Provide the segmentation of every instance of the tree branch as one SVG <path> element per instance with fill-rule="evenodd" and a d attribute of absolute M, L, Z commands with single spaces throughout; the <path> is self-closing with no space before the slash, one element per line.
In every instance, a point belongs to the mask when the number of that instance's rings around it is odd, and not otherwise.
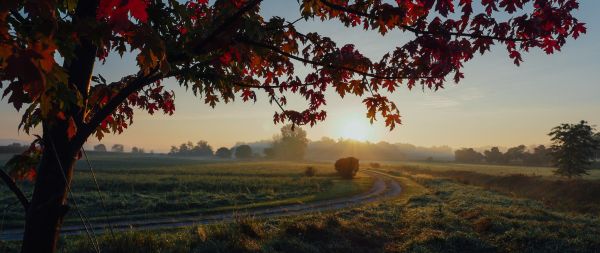
<path fill-rule="evenodd" d="M 102 122 L 107 117 L 115 111 L 119 105 L 125 101 L 129 95 L 145 86 L 164 78 L 164 75 L 157 73 L 156 69 L 148 75 L 139 74 L 132 80 L 113 97 L 108 102 L 108 103 L 92 116 L 92 118 L 79 129 L 74 139 L 74 144 L 83 144 L 89 136 Z"/>
<path fill-rule="evenodd" d="M 0 169 L 0 177 L 6 184 L 9 188 L 16 196 L 23 206 L 26 212 L 28 210 L 29 206 L 29 202 L 25 195 L 24 194 L 18 187 L 15 182 L 4 170 Z"/>
<path fill-rule="evenodd" d="M 225 19 L 222 24 L 211 32 L 208 36 L 203 39 L 194 47 L 194 51 L 201 52 L 204 46 L 208 43 L 215 39 L 218 35 L 227 30 L 230 26 L 234 25 L 236 21 L 246 13 L 258 5 L 263 0 L 253 0 L 248 3 L 231 16 Z"/>
<path fill-rule="evenodd" d="M 270 50 L 274 52 L 287 57 L 304 63 L 309 64 L 320 66 L 328 68 L 338 69 L 342 69 L 348 71 L 361 75 L 371 77 L 377 79 L 395 80 L 402 79 L 418 79 L 437 78 L 430 76 L 421 77 L 399 76 L 383 76 L 372 73 L 354 69 L 349 67 L 342 66 L 321 62 L 303 58 L 283 51 L 277 47 L 269 45 L 241 37 L 243 38 L 238 38 L 239 42 L 245 43 L 249 45 L 259 47 Z"/>
<path fill-rule="evenodd" d="M 440 32 L 436 31 L 420 30 L 412 26 L 402 25 L 398 26 L 413 33 L 416 35 L 422 34 L 425 35 L 450 35 L 460 37 L 466 37 L 475 38 L 488 39 L 500 41 L 527 41 L 531 39 L 522 39 L 511 37 L 503 37 L 484 35 L 472 33 L 455 32 L 445 31 Z M 367 13 L 354 9 L 335 4 L 325 0 L 318 0 L 328 7 L 334 10 L 342 11 L 360 16 L 365 18 L 372 19 L 379 19 L 378 16 Z"/>

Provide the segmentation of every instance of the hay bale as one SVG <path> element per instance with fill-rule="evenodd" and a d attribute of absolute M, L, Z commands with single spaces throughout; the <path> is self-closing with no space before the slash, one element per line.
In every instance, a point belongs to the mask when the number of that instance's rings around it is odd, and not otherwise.
<path fill-rule="evenodd" d="M 359 167 L 359 160 L 356 158 L 352 157 L 348 157 L 346 158 L 338 159 L 335 163 L 335 169 L 341 177 L 346 179 L 350 179 L 354 178 L 354 177 L 358 171 Z"/>

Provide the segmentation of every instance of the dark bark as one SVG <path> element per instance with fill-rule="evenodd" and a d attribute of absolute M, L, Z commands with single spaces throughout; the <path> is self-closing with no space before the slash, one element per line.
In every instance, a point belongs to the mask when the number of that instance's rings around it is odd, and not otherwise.
<path fill-rule="evenodd" d="M 57 242 L 64 217 L 68 210 L 67 199 L 77 155 L 87 136 L 77 143 L 67 137 L 68 121 L 54 121 L 52 122 L 43 122 L 43 139 L 44 149 L 38 169 L 38 173 L 32 198 L 26 214 L 26 221 L 22 247 L 22 253 L 36 253 L 55 252 Z M 74 50 L 76 57 L 70 61 L 65 61 L 64 66 L 68 71 L 69 77 L 68 81 L 71 89 L 76 89 L 86 102 L 90 85 L 90 81 L 94 66 L 97 50 L 90 37 L 83 36 L 79 38 L 80 43 Z M 86 19 L 94 19 L 99 0 L 90 0 L 88 1 L 79 1 L 73 18 L 73 22 L 85 23 Z M 68 106 L 69 110 L 65 112 L 67 118 L 72 117 L 79 128 L 83 125 L 86 105 L 72 104 Z"/>
<path fill-rule="evenodd" d="M 55 124 L 52 129 L 45 125 L 44 128 L 44 149 L 39 167 L 38 168 L 38 173 L 32 198 L 26 214 L 26 221 L 22 249 L 23 253 L 55 252 L 58 238 L 63 219 L 68 209 L 67 203 L 68 189 L 70 185 L 77 154 L 78 148 L 71 146 L 66 135 L 66 124 Z"/>

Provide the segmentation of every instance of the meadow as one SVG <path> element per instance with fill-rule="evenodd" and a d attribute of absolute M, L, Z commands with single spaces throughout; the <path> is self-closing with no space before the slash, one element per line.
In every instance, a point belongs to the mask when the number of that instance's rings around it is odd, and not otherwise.
<path fill-rule="evenodd" d="M 600 170 L 596 169 L 590 170 L 588 175 L 571 179 L 556 176 L 552 172 L 555 168 L 542 167 L 501 166 L 491 165 L 471 165 L 448 163 L 407 162 L 406 163 L 383 166 L 383 170 L 393 174 L 406 173 L 449 179 L 465 184 L 478 186 L 490 190 L 513 196 L 533 199 L 541 201 L 547 206 L 558 210 L 600 215 Z"/>
<path fill-rule="evenodd" d="M 556 168 L 550 167 L 540 167 L 517 165 L 504 165 L 482 164 L 466 164 L 451 162 L 436 162 L 414 161 L 405 161 L 401 162 L 382 162 L 390 167 L 398 168 L 404 166 L 426 169 L 434 171 L 462 171 L 486 174 L 497 176 L 503 176 L 515 174 L 521 174 L 531 176 L 540 176 L 555 180 L 561 179 L 561 177 L 555 175 L 553 172 Z M 589 175 L 583 175 L 581 179 L 600 179 L 600 168 L 589 170 Z"/>
<path fill-rule="evenodd" d="M 394 199 L 333 211 L 302 214 L 297 216 L 264 219 L 248 216 L 238 216 L 236 221 L 149 231 L 130 231 L 117 233 L 114 237 L 108 232 L 98 237 L 101 252 L 299 252 L 571 252 L 599 252 L 600 246 L 600 214 L 592 198 L 552 199 L 563 195 L 567 197 L 597 195 L 593 187 L 600 185 L 593 172 L 591 176 L 575 180 L 565 180 L 554 177 L 551 173 L 552 168 L 526 168 L 520 171 L 518 167 L 497 166 L 407 162 L 382 164 L 381 168 L 369 168 L 368 162 L 363 162 L 360 170 L 372 170 L 386 174 L 401 184 L 402 194 Z M 123 212 L 118 215 L 112 209 L 110 215 L 143 218 L 165 215 L 185 215 L 190 213 L 225 210 L 234 207 L 249 207 L 337 197 L 365 191 L 370 185 L 369 178 L 364 176 L 351 180 L 338 180 L 329 163 L 256 162 L 226 162 L 166 157 L 139 157 L 122 154 L 124 163 L 114 162 L 114 156 L 94 156 L 91 162 L 97 165 L 96 171 L 103 193 L 112 198 L 106 204 L 115 206 Z M 103 215 L 103 211 L 93 205 L 95 191 L 92 180 L 85 167 L 77 169 L 75 186 L 77 199 L 96 217 Z M 94 252 L 88 239 L 80 235 L 62 236 L 59 242 L 59 252 Z M 18 251 L 19 242 L 0 242 L 0 252 Z M 319 173 L 313 179 L 302 176 L 303 169 L 308 165 L 317 167 Z M 561 201 L 558 205 L 552 201 Z"/>
<path fill-rule="evenodd" d="M 240 162 L 173 157 L 162 155 L 107 154 L 94 153 L 90 155 L 90 162 L 94 169 L 100 190 L 98 194 L 92 175 L 85 160 L 80 161 L 75 172 L 72 190 L 74 199 L 78 206 L 91 221 L 103 222 L 107 219 L 114 220 L 127 220 L 200 215 L 213 212 L 232 211 L 238 209 L 307 202 L 352 195 L 365 191 L 372 185 L 371 177 L 361 176 L 354 181 L 342 180 L 335 174 L 332 164 L 271 162 Z M 22 228 L 24 215 L 21 207 L 6 187 L 0 187 L 0 206 L 5 207 L 3 215 L 3 228 Z M 66 218 L 66 224 L 78 224 L 79 220 L 73 208 Z M 303 173 L 307 166 L 314 166 L 318 172 L 314 177 L 306 177 Z M 32 189 L 31 183 L 21 182 L 21 186 L 28 195 Z M 104 207 L 99 195 L 104 199 Z"/>
<path fill-rule="evenodd" d="M 98 241 L 103 252 L 299 252 L 541 252 L 597 252 L 600 247 L 600 219 L 593 215 L 553 210 L 540 201 L 512 196 L 477 186 L 465 184 L 455 180 L 407 171 L 400 172 L 398 167 L 394 167 L 391 174 L 403 187 L 403 194 L 396 199 L 332 212 L 308 214 L 300 216 L 274 219 L 256 219 L 252 217 L 239 217 L 235 222 L 196 226 L 158 231 L 132 231 L 119 234 L 115 237 L 105 234 Z M 93 252 L 87 239 L 80 236 L 68 236 L 60 240 L 60 252 Z M 6 245 L 10 247 L 17 247 L 15 243 Z"/>

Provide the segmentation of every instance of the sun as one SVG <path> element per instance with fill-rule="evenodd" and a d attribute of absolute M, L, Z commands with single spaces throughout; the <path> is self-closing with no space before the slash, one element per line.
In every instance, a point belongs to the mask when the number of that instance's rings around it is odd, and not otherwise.
<path fill-rule="evenodd" d="M 367 119 L 363 118 L 361 119 L 355 118 L 351 118 L 343 121 L 340 130 L 340 137 L 346 139 L 351 139 L 359 141 L 365 141 L 369 139 L 370 125 Z"/>

